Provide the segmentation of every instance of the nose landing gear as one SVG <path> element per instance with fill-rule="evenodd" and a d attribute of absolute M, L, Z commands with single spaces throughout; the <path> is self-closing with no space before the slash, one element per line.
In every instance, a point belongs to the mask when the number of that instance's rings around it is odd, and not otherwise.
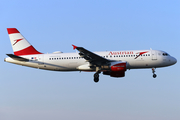
<path fill-rule="evenodd" d="M 157 76 L 155 73 L 155 68 L 152 68 L 153 78 L 156 78 Z"/>

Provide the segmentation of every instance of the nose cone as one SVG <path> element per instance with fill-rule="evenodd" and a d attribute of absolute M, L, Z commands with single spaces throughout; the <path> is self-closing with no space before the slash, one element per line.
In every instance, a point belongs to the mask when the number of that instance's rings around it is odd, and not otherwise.
<path fill-rule="evenodd" d="M 173 57 L 172 57 L 170 61 L 171 61 L 172 65 L 176 64 L 177 63 L 177 59 Z"/>

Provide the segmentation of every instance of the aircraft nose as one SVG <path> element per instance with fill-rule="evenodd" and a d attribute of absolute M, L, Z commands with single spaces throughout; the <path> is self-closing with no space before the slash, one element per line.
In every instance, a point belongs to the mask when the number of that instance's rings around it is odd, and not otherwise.
<path fill-rule="evenodd" d="M 177 59 L 173 57 L 171 59 L 172 64 L 176 64 L 177 63 Z"/>

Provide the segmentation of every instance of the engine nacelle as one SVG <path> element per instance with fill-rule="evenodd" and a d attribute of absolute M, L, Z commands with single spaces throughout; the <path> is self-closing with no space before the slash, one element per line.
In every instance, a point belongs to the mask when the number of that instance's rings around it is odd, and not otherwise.
<path fill-rule="evenodd" d="M 126 62 L 114 62 L 112 63 L 111 64 L 111 71 L 117 72 L 120 71 L 118 72 L 122 71 L 126 71 Z"/>
<path fill-rule="evenodd" d="M 110 71 L 104 71 L 103 74 L 106 75 L 110 75 L 112 77 L 124 77 L 125 75 L 125 71 L 120 71 L 116 72 Z"/>
<path fill-rule="evenodd" d="M 110 71 L 104 71 L 103 74 L 106 75 L 110 75 L 112 77 L 124 77 L 125 75 L 126 67 L 127 63 L 125 62 L 112 62 L 110 67 Z"/>

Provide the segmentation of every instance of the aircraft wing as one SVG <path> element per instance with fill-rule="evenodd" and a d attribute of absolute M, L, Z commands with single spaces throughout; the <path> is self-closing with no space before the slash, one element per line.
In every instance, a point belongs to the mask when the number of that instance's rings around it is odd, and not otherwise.
<path fill-rule="evenodd" d="M 109 60 L 94 53 L 87 50 L 82 47 L 78 47 L 74 45 L 72 45 L 73 47 L 73 49 L 77 49 L 79 51 L 79 55 L 85 59 L 92 64 L 99 65 L 103 65 L 108 63 L 112 61 L 110 60 Z"/>

